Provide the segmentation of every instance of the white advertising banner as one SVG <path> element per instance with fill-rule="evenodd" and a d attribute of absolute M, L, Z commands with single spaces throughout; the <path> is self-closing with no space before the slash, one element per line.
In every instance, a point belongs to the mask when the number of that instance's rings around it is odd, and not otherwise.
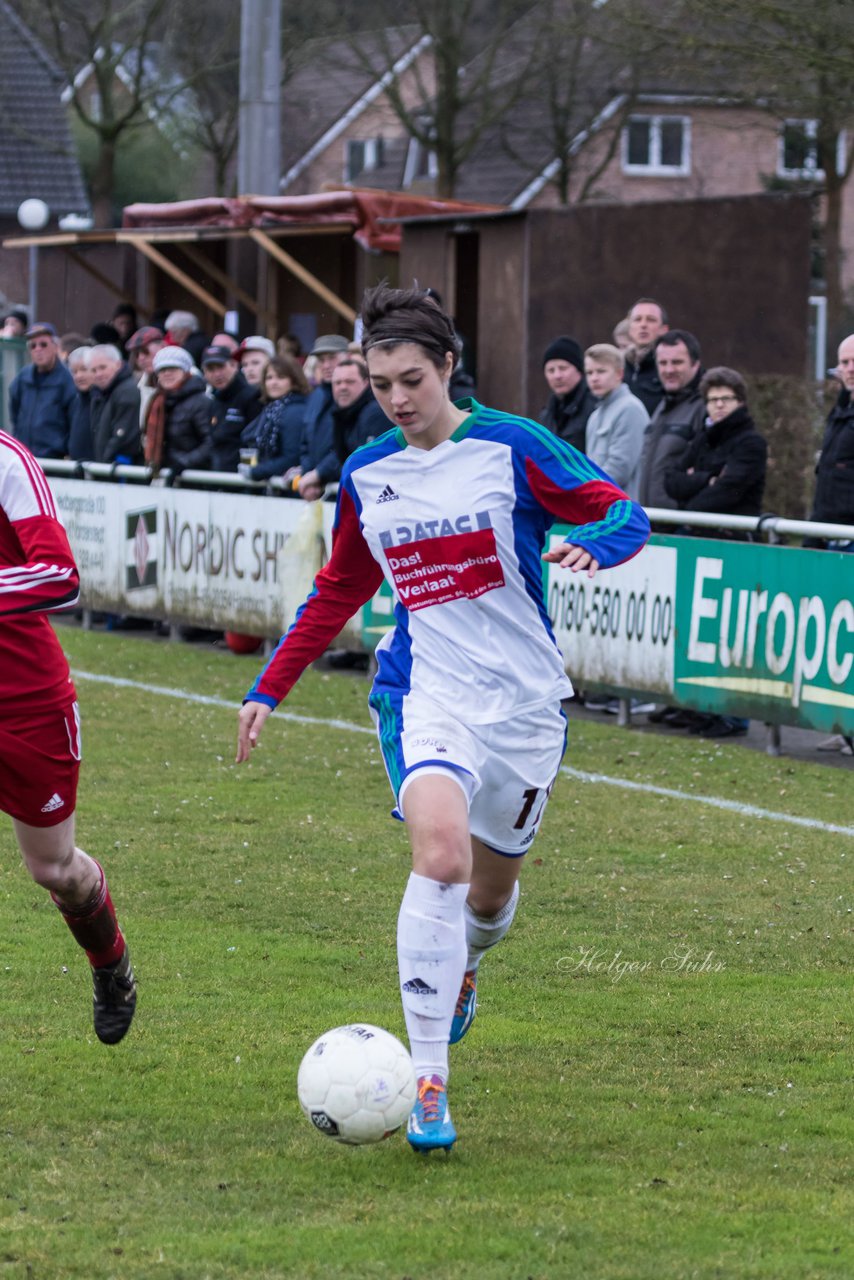
<path fill-rule="evenodd" d="M 53 477 L 50 482 L 81 573 L 81 596 L 86 607 L 273 636 L 284 630 L 310 589 L 313 577 L 326 558 L 334 508 L 330 503 L 313 503 L 251 494 L 103 483 Z"/>
<path fill-rule="evenodd" d="M 604 571 L 593 579 L 549 564 L 546 576 L 547 609 L 558 644 L 564 656 L 566 668 L 577 687 L 598 683 L 617 689 L 669 692 L 673 689 L 674 669 L 676 576 L 677 549 L 648 545 L 641 553 L 623 565 Z M 564 541 L 563 533 L 552 531 L 549 547 Z"/>

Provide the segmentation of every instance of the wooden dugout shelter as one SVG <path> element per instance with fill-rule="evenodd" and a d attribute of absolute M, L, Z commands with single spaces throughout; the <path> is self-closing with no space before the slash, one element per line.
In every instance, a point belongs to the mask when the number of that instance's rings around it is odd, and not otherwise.
<path fill-rule="evenodd" d="M 294 331 L 307 347 L 317 334 L 336 331 L 351 334 L 363 289 L 383 278 L 397 281 L 401 217 L 482 213 L 493 206 L 349 189 L 296 197 L 211 198 L 168 204 L 138 204 L 125 208 L 122 228 L 14 236 L 3 240 L 4 250 L 36 249 L 38 257 L 38 317 L 51 320 L 61 332 L 78 331 L 86 335 L 96 320 L 108 320 L 119 301 L 134 304 L 142 324 L 154 314 L 182 308 L 197 314 L 202 329 L 211 334 L 223 329 L 227 312 L 238 312 L 239 332 L 275 336 Z"/>

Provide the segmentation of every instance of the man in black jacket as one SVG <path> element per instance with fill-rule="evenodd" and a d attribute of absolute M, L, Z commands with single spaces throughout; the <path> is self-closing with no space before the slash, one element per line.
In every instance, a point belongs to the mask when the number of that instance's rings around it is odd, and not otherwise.
<path fill-rule="evenodd" d="M 677 463 L 701 428 L 706 415 L 706 408 L 699 390 L 701 371 L 699 343 L 694 335 L 685 330 L 672 330 L 662 335 L 656 346 L 657 369 L 664 389 L 664 395 L 654 412 L 645 433 L 640 466 L 639 501 L 646 508 L 676 509 L 678 503 L 666 490 L 664 479 L 666 472 Z"/>
<path fill-rule="evenodd" d="M 624 379 L 632 392 L 644 405 L 651 416 L 664 394 L 664 390 L 658 373 L 655 350 L 657 341 L 669 328 L 666 312 L 660 303 L 650 298 L 641 298 L 631 308 L 628 319 L 628 336 L 630 344 L 625 353 L 626 359 Z"/>
<path fill-rule="evenodd" d="M 554 340 L 546 349 L 543 356 L 543 369 L 551 394 L 541 417 L 542 423 L 551 431 L 580 451 L 584 453 L 587 422 L 598 402 L 589 389 L 583 375 L 584 355 L 580 344 L 571 337 L 564 335 Z"/>
<path fill-rule="evenodd" d="M 136 464 L 142 461 L 140 422 L 140 393 L 130 369 L 116 346 L 109 344 L 95 345 L 90 351 L 89 366 L 93 384 L 90 405 L 90 423 L 95 461 L 113 463 L 120 461 Z"/>
<path fill-rule="evenodd" d="M 342 464 L 357 448 L 389 429 L 391 424 L 376 400 L 371 389 L 366 365 L 359 357 L 351 356 L 342 360 L 333 371 L 331 382 L 332 394 L 335 405 L 332 411 L 335 447 Z"/>
<path fill-rule="evenodd" d="M 842 385 L 838 400 L 828 418 L 816 471 L 816 487 L 810 520 L 832 523 L 854 524 L 854 404 L 851 399 L 854 392 L 854 333 L 845 338 L 839 346 L 835 375 Z M 854 543 L 848 543 L 847 547 L 835 549 L 854 550 Z"/>
<path fill-rule="evenodd" d="M 241 371 L 237 360 L 225 346 L 213 345 L 205 349 L 202 358 L 202 368 L 206 381 L 212 389 L 211 418 L 211 436 L 213 447 L 212 470 L 226 472 L 237 471 L 240 459 L 240 440 L 243 429 L 259 415 L 263 407 L 259 389 L 250 385 Z"/>

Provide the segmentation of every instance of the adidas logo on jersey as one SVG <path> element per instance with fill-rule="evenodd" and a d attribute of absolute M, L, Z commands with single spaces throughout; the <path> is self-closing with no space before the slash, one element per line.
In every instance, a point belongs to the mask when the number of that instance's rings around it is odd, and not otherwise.
<path fill-rule="evenodd" d="M 402 985 L 402 992 L 422 996 L 433 995 L 437 994 L 436 989 L 427 984 L 424 980 L 417 977 L 408 981 Z"/>
<path fill-rule="evenodd" d="M 382 491 L 376 500 L 377 504 L 389 502 L 395 500 L 399 500 L 399 496 L 389 484 Z"/>
<path fill-rule="evenodd" d="M 47 803 L 41 807 L 41 813 L 50 813 L 55 811 L 64 806 L 65 802 L 58 793 L 54 793 L 53 795 Z"/>

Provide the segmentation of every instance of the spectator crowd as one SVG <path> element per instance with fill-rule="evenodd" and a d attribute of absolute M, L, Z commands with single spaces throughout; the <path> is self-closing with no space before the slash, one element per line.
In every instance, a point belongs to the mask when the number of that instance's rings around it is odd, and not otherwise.
<path fill-rule="evenodd" d="M 204 334 L 192 312 L 172 311 L 158 324 L 139 325 L 133 308 L 122 303 L 109 322 L 94 324 L 89 337 L 76 333 L 60 335 L 52 322 L 28 322 L 24 312 L 11 312 L 0 329 L 0 338 L 25 338 L 29 361 L 9 385 L 9 428 L 37 457 L 112 464 L 141 464 L 176 475 L 190 469 L 237 473 L 252 483 L 282 477 L 287 495 L 314 501 L 335 487 L 348 454 L 389 427 L 374 398 L 359 344 L 338 333 L 319 337 L 306 357 L 291 334 L 276 342 L 263 335 Z"/>
<path fill-rule="evenodd" d="M 29 322 L 25 312 L 13 311 L 1 322 L 0 338 L 25 338 L 29 360 L 8 389 L 10 431 L 41 458 L 138 464 L 177 475 L 188 470 L 232 472 L 255 484 L 281 477 L 286 495 L 313 502 L 334 490 L 346 457 L 389 427 L 372 393 L 359 344 L 338 333 L 319 336 L 305 357 L 292 334 L 274 341 L 263 335 L 204 334 L 194 314 L 176 309 L 157 323 L 139 324 L 133 306 L 122 303 L 108 322 L 94 324 L 89 336 L 59 333 L 51 322 Z M 745 380 L 738 370 L 722 365 L 704 367 L 700 343 L 692 331 L 672 326 L 661 302 L 642 296 L 616 324 L 609 339 L 584 348 L 572 335 L 558 335 L 545 348 L 542 367 L 548 396 L 540 417 L 544 427 L 588 456 L 645 508 L 759 517 L 768 461 L 767 443 L 751 417 Z M 854 333 L 840 344 L 835 375 L 842 387 L 829 418 L 817 463 L 812 521 L 854 525 Z M 652 718 L 708 737 L 746 733 L 747 721 L 667 707 L 651 711 Z M 456 398 L 476 393 L 465 358 L 451 379 Z M 853 551 L 854 542 L 811 538 L 804 545 Z M 702 534 L 695 525 L 677 526 L 678 533 Z M 614 710 L 614 698 L 598 704 Z M 716 536 L 746 536 L 714 530 Z"/>

